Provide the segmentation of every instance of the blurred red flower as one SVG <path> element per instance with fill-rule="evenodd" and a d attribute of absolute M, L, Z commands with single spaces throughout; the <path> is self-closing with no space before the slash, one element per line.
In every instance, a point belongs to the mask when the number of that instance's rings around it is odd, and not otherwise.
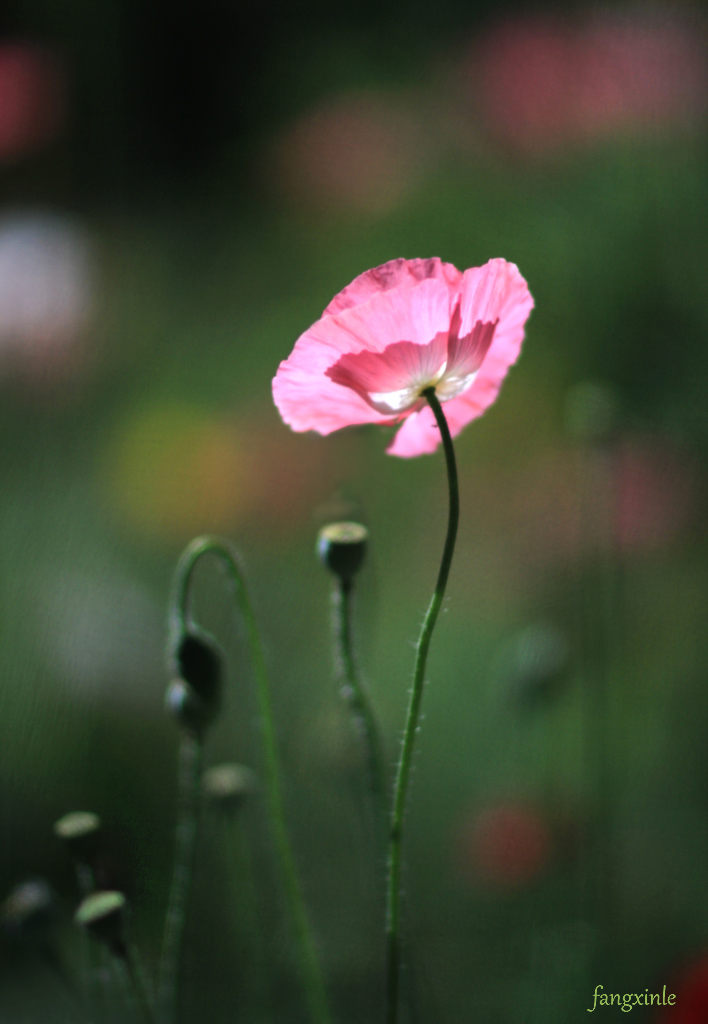
<path fill-rule="evenodd" d="M 529 884 L 541 874 L 549 862 L 553 850 L 550 828 L 543 815 L 532 805 L 520 802 L 508 802 L 486 809 L 465 823 L 460 832 L 457 843 L 457 862 L 461 876 L 469 882 L 501 889 L 517 889 Z"/>
<path fill-rule="evenodd" d="M 663 1007 L 655 1018 L 656 1024 L 704 1024 L 708 1019 L 708 953 L 689 964 L 668 987 L 666 991 L 676 995 L 675 1003 L 670 1007 Z"/>
<path fill-rule="evenodd" d="M 0 162 L 8 162 L 40 149 L 58 135 L 65 121 L 66 85 L 62 63 L 52 51 L 33 44 L 22 42 L 0 42 Z"/>

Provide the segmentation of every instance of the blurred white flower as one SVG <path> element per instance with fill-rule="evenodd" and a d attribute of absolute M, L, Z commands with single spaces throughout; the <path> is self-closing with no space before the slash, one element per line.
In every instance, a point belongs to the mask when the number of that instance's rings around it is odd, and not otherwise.
<path fill-rule="evenodd" d="M 15 212 L 0 217 L 0 363 L 17 362 L 38 363 L 38 371 L 46 359 L 55 365 L 57 357 L 71 348 L 88 322 L 92 305 L 93 281 L 91 244 L 87 233 L 70 219 L 55 214 L 36 212 Z"/>

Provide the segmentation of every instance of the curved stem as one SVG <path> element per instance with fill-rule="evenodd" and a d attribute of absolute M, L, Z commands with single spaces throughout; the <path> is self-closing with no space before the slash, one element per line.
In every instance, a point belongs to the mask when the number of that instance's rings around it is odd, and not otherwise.
<path fill-rule="evenodd" d="M 199 559 L 208 552 L 216 557 L 225 568 L 233 585 L 237 605 L 243 618 L 255 676 L 264 752 L 267 799 L 282 876 L 298 942 L 303 983 L 311 1016 L 318 1024 L 330 1024 L 331 1018 L 324 984 L 296 872 L 285 821 L 269 681 L 261 644 L 238 556 L 226 541 L 216 537 L 204 536 L 194 540 L 182 554 L 176 570 L 172 606 L 172 636 L 178 636 L 186 628 L 188 615 L 187 605 L 192 574 Z"/>
<path fill-rule="evenodd" d="M 194 864 L 198 818 L 198 807 L 202 760 L 202 743 L 194 734 L 183 732 L 181 739 L 179 754 L 178 785 L 178 820 L 176 832 L 174 865 L 165 924 L 159 970 L 159 1003 L 165 1019 L 168 1023 L 174 1020 L 178 978 L 187 908 Z"/>
<path fill-rule="evenodd" d="M 402 830 L 414 743 L 417 730 L 424 685 L 424 677 L 429 646 L 434 628 L 443 600 L 453 555 L 459 519 L 459 491 L 454 449 L 446 418 L 433 387 L 423 392 L 434 414 L 441 436 L 445 455 L 449 489 L 449 510 L 447 534 L 435 589 L 424 620 L 417 646 L 412 688 L 396 781 L 389 845 L 387 912 L 387 1024 L 396 1024 L 398 1017 L 400 978 L 400 886 Z"/>
<path fill-rule="evenodd" d="M 349 706 L 356 729 L 363 743 L 367 764 L 368 779 L 377 835 L 381 834 L 382 825 L 386 818 L 386 790 L 380 733 L 369 698 L 359 677 L 353 653 L 351 614 L 353 582 L 338 580 L 333 591 L 333 624 L 339 673 L 343 680 L 342 694 Z"/>

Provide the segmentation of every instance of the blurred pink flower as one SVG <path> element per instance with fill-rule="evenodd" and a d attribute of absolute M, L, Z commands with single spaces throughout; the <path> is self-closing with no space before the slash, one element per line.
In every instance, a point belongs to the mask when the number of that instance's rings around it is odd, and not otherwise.
<path fill-rule="evenodd" d="M 629 7 L 622 10 L 598 9 L 577 20 L 552 16 L 510 19 L 497 24 L 474 48 L 464 67 L 465 89 L 480 105 L 480 111 L 495 136 L 527 154 L 556 150 L 565 145 L 592 141 L 606 134 L 683 129 L 704 120 L 708 106 L 708 75 L 706 39 L 703 23 L 660 5 L 644 7 Z"/>
<path fill-rule="evenodd" d="M 576 72 L 571 35 L 565 23 L 548 18 L 510 20 L 497 25 L 480 44 L 468 69 L 470 79 L 469 86 L 481 103 L 481 113 L 494 135 L 524 151 L 541 151 L 555 148 L 567 139 L 572 126 Z"/>
<path fill-rule="evenodd" d="M 331 212 L 351 212 L 375 215 L 388 212 L 406 198 L 424 175 L 431 156 L 429 143 L 414 106 L 372 91 L 362 91 L 331 98 L 307 112 L 268 147 L 265 174 L 275 178 L 276 187 L 297 203 Z"/>
<path fill-rule="evenodd" d="M 433 385 L 444 408 L 453 437 L 494 402 L 509 367 L 518 357 L 533 299 L 516 266 L 500 258 L 463 272 L 437 258 L 408 260 L 398 259 L 363 273 L 331 301 L 320 319 L 299 338 L 290 357 L 281 363 L 273 383 L 273 397 L 284 421 L 296 431 L 314 430 L 323 435 L 347 426 L 368 423 L 389 425 L 405 420 L 387 451 L 404 458 L 435 451 L 441 436 L 422 392 Z"/>
<path fill-rule="evenodd" d="M 648 436 L 626 437 L 618 447 L 614 480 L 614 508 L 615 538 L 620 549 L 627 551 L 649 551 L 665 547 L 676 541 L 695 517 L 697 509 L 701 503 L 704 484 L 699 467 L 688 451 L 684 451 L 665 438 Z"/>
<path fill-rule="evenodd" d="M 589 137 L 624 129 L 659 128 L 688 124 L 705 115 L 708 98 L 708 75 L 706 41 L 704 26 L 693 25 L 675 12 L 659 6 L 643 8 L 598 11 L 590 19 L 580 34 L 577 45 L 581 76 L 578 84 L 577 117 L 579 130 Z"/>

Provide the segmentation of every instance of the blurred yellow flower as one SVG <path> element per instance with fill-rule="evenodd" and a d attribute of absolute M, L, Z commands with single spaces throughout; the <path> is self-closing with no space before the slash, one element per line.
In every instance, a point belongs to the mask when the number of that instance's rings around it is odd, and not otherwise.
<path fill-rule="evenodd" d="M 173 402 L 153 405 L 140 411 L 122 424 L 107 454 L 107 480 L 109 497 L 115 510 L 137 531 L 149 535 L 160 535 L 171 541 L 187 539 L 196 533 L 207 531 L 226 531 L 241 520 L 252 501 L 251 470 L 252 460 L 232 423 L 191 405 Z"/>

